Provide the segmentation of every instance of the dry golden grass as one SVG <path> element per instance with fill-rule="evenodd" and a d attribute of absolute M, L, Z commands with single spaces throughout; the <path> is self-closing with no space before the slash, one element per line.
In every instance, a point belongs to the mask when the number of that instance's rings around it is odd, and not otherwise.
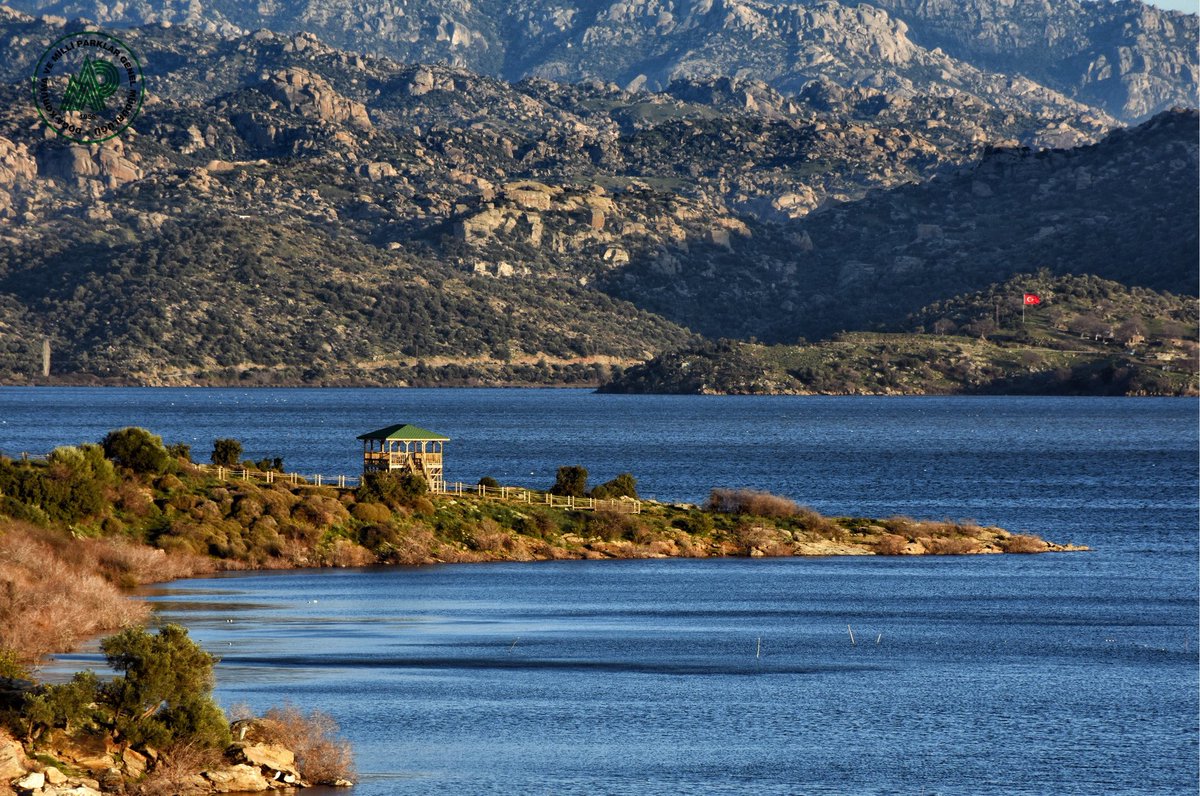
<path fill-rule="evenodd" d="M 874 550 L 877 555 L 884 555 L 891 556 L 902 555 L 907 542 L 905 537 L 895 534 L 889 533 L 880 536 L 874 545 Z"/>
<path fill-rule="evenodd" d="M 0 523 L 0 646 L 14 651 L 28 664 L 51 652 L 70 649 L 78 639 L 142 622 L 149 614 L 149 607 L 124 595 L 120 588 L 186 576 L 212 569 L 211 563 L 194 557 L 170 556 L 160 551 L 113 539 L 74 539 L 64 534 L 15 521 Z"/>
<path fill-rule="evenodd" d="M 1009 537 L 1005 540 L 1000 540 L 1000 544 L 1006 553 L 1021 553 L 1025 554 L 1045 552 L 1048 548 L 1047 542 L 1035 536 L 1018 534 Z"/>
<path fill-rule="evenodd" d="M 728 513 L 747 514 L 764 517 L 785 518 L 796 516 L 801 510 L 800 506 L 790 499 L 769 493 L 746 489 L 735 489 L 713 488 L 710 493 L 709 507 L 714 510 Z"/>
<path fill-rule="evenodd" d="M 223 766 L 224 762 L 220 751 L 193 743 L 179 743 L 163 751 L 154 767 L 147 776 L 128 790 L 131 796 L 174 796 L 181 793 L 195 793 L 199 772 Z"/>

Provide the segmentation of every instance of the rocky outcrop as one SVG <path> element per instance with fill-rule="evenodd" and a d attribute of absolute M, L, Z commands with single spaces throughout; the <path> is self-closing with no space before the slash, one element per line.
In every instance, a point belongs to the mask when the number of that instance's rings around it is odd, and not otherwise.
<path fill-rule="evenodd" d="M 283 103 L 288 110 L 305 117 L 333 124 L 346 124 L 365 131 L 373 128 L 364 104 L 344 97 L 334 90 L 322 76 L 303 68 L 287 68 L 265 74 L 261 88 L 267 95 Z"/>
<path fill-rule="evenodd" d="M 58 768 L 29 758 L 22 744 L 0 730 L 0 795 L 8 788 L 20 796 L 99 796 L 103 793 L 123 793 L 128 785 L 149 775 L 159 789 L 153 792 L 168 792 L 197 796 L 203 794 L 261 792 L 309 787 L 297 767 L 295 752 L 268 738 L 272 728 L 266 720 L 252 719 L 234 722 L 231 728 L 235 742 L 225 753 L 221 765 L 193 770 L 180 770 L 177 762 L 152 749 L 145 754 L 103 738 L 69 738 L 57 731 L 39 740 L 39 750 L 68 764 L 71 771 L 86 771 L 86 775 L 68 775 Z M 339 780 L 321 784 L 349 786 L 350 782 Z M 165 766 L 169 771 L 165 780 L 161 769 Z"/>
<path fill-rule="evenodd" d="M 48 179 L 60 180 L 71 186 L 80 187 L 91 185 L 95 188 L 114 189 L 143 177 L 143 171 L 132 159 L 126 157 L 124 145 L 118 137 L 101 144 L 46 145 L 39 153 L 39 176 Z"/>
<path fill-rule="evenodd" d="M 0 782 L 8 782 L 26 774 L 30 768 L 30 761 L 26 758 L 23 746 L 5 731 L 0 730 Z"/>

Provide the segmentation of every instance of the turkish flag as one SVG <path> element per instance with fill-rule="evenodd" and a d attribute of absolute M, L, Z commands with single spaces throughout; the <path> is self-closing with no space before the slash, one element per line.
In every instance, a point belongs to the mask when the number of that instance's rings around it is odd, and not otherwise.
<path fill-rule="evenodd" d="M 1024 293 L 1024 305 L 1037 305 L 1041 303 L 1041 299 L 1039 295 L 1031 293 Z"/>

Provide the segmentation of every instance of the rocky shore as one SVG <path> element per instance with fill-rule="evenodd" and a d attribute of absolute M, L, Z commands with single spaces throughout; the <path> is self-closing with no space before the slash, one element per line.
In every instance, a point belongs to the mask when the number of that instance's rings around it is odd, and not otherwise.
<path fill-rule="evenodd" d="M 220 755 L 189 755 L 185 748 L 170 755 L 149 748 L 145 754 L 106 738 L 92 738 L 82 742 L 61 732 L 39 743 L 34 752 L 7 732 L 0 729 L 0 794 L 22 796 L 98 796 L 117 794 L 198 796 L 219 793 L 246 793 L 311 787 L 299 770 L 295 751 L 271 739 L 276 729 L 269 720 L 253 719 L 232 722 L 231 729 L 235 742 Z M 342 778 L 319 784 L 349 787 L 352 783 Z M 146 777 L 153 770 L 158 776 Z"/>

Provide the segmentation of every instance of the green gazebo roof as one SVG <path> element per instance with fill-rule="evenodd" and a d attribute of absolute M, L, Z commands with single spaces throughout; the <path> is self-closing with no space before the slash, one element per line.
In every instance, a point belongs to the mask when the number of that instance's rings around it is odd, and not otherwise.
<path fill-rule="evenodd" d="M 396 424 L 360 435 L 356 439 L 363 440 L 437 441 L 448 442 L 449 438 L 411 424 Z"/>

